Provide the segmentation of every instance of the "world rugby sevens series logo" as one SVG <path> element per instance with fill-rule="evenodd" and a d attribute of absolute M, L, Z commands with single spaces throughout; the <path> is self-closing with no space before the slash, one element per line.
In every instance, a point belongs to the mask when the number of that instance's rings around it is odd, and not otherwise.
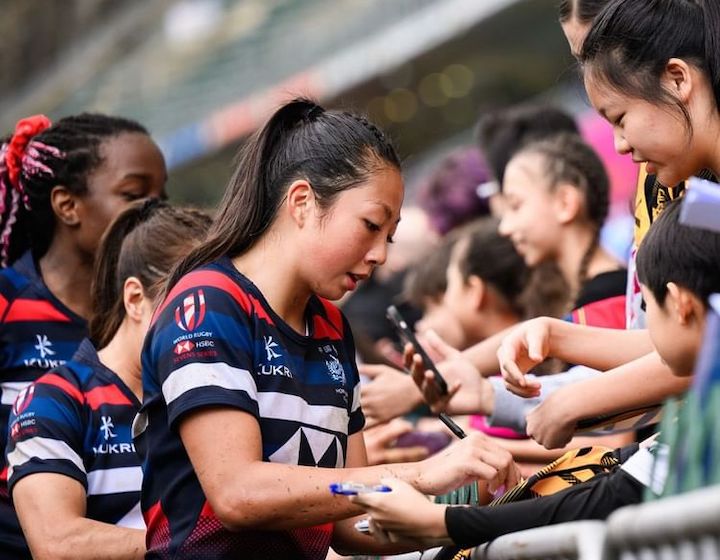
<path fill-rule="evenodd" d="M 203 290 L 197 290 L 184 298 L 182 304 L 175 308 L 175 320 L 178 327 L 184 331 L 192 331 L 199 327 L 203 321 L 205 316 L 205 300 Z"/>
<path fill-rule="evenodd" d="M 13 412 L 17 417 L 25 411 L 32 400 L 34 395 L 35 387 L 34 383 L 27 387 L 20 392 L 17 397 L 14 403 L 13 408 Z"/>

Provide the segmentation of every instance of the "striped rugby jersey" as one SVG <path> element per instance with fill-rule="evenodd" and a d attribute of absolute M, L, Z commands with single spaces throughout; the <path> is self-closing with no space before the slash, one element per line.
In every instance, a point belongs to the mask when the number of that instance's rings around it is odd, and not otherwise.
<path fill-rule="evenodd" d="M 7 439 L 7 425 L 10 409 L 16 397 L 22 390 L 48 370 L 63 364 L 70 359 L 87 333 L 87 324 L 85 320 L 72 312 L 50 293 L 39 273 L 32 255 L 29 250 L 11 266 L 0 271 L 0 449 L 5 450 Z M 0 471 L 0 543 L 0 558 L 29 558 L 29 552 L 21 533 L 15 513 L 7 494 L 7 468 L 4 461 Z"/>
<path fill-rule="evenodd" d="M 132 422 L 140 407 L 138 399 L 119 377 L 99 361 L 95 348 L 89 340 L 84 340 L 71 361 L 44 375 L 20 393 L 11 411 L 7 452 L 9 491 L 23 477 L 37 473 L 55 473 L 65 475 L 80 482 L 87 491 L 87 518 L 119 526 L 144 529 L 144 523 L 140 510 L 142 468 L 132 440 Z"/>
<path fill-rule="evenodd" d="M 263 461 L 305 466 L 344 467 L 348 436 L 361 430 L 365 420 L 359 406 L 359 378 L 354 360 L 354 346 L 348 323 L 334 304 L 312 296 L 306 310 L 307 336 L 299 335 L 274 313 L 258 289 L 225 258 L 187 274 L 175 286 L 158 312 L 146 339 L 143 354 L 144 405 L 134 427 L 138 451 L 144 458 L 142 508 L 148 528 L 148 558 L 242 559 L 290 558 L 325 559 L 332 535 L 332 524 L 286 531 L 252 530 L 233 532 L 224 529 L 209 506 L 177 432 L 179 420 L 188 412 L 209 406 L 233 407 L 254 415 L 262 433 Z"/>

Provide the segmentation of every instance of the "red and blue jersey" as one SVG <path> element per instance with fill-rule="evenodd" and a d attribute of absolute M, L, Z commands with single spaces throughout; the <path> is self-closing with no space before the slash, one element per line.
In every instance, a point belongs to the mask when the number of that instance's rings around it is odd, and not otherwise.
<path fill-rule="evenodd" d="M 586 282 L 582 288 L 572 311 L 565 319 L 570 322 L 583 325 L 607 328 L 626 329 L 626 304 L 627 272 L 624 268 L 599 274 Z"/>
<path fill-rule="evenodd" d="M 219 406 L 242 410 L 256 417 L 262 436 L 262 459 L 267 462 L 335 468 L 344 467 L 349 435 L 361 430 L 365 421 L 359 405 L 359 377 L 354 360 L 355 351 L 348 323 L 334 304 L 312 296 L 306 310 L 307 335 L 303 336 L 292 329 L 271 308 L 257 288 L 236 270 L 228 258 L 188 273 L 179 281 L 157 313 L 146 340 L 143 355 L 144 405 L 135 425 L 137 449 L 144 458 L 142 507 L 147 527 L 148 558 L 242 559 L 293 558 L 324 560 L 332 537 L 332 524 L 292 530 L 247 530 L 232 532 L 223 527 L 207 502 L 178 433 L 178 425 L 187 414 L 204 407 Z"/>
<path fill-rule="evenodd" d="M 120 526 L 144 529 L 144 524 L 140 509 L 140 494 L 142 478 L 142 468 L 132 440 L 132 423 L 141 405 L 134 394 L 116 374 L 102 364 L 92 343 L 86 339 L 69 362 L 45 374 L 21 392 L 12 408 L 9 423 L 9 438 L 6 454 L 10 495 L 16 483 L 26 476 L 38 473 L 56 473 L 75 479 L 85 487 L 87 494 L 87 518 Z"/>
<path fill-rule="evenodd" d="M 10 267 L 0 271 L 0 446 L 4 451 L 7 441 L 7 426 L 11 406 L 20 392 L 48 370 L 61 365 L 70 359 L 87 333 L 87 322 L 61 303 L 46 287 L 38 271 L 32 254 L 28 251 Z M 9 501 L 7 490 L 7 469 L 4 465 L 0 472 L 0 541 L 3 545 L 0 549 L 0 559 L 30 557 L 24 539 L 17 540 L 16 536 L 21 534 L 15 513 Z"/>

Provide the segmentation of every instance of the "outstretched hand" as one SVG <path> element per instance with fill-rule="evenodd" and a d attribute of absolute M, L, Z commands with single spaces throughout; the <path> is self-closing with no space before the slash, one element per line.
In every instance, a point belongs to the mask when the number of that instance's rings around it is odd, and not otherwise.
<path fill-rule="evenodd" d="M 572 408 L 576 399 L 572 392 L 577 389 L 571 385 L 559 389 L 551 394 L 539 405 L 530 411 L 527 416 L 527 434 L 540 444 L 549 449 L 563 448 L 575 435 L 577 421 L 572 414 Z"/>
<path fill-rule="evenodd" d="M 373 492 L 351 496 L 350 500 L 367 511 L 369 515 L 370 532 L 378 540 L 385 543 L 406 543 L 415 545 L 420 549 L 452 543 L 448 536 L 444 518 L 446 505 L 431 503 L 426 496 L 416 490 L 410 485 L 400 480 L 389 478 L 380 481 L 391 488 L 390 492 Z"/>
<path fill-rule="evenodd" d="M 406 345 L 404 356 L 405 365 L 409 369 L 415 383 L 422 393 L 423 398 L 434 413 L 447 412 L 451 414 L 493 414 L 494 392 L 492 386 L 478 371 L 469 360 L 465 359 L 462 353 L 448 344 L 433 331 L 426 331 L 423 338 L 428 350 L 439 356 L 442 361 L 436 365 L 448 384 L 448 390 L 446 394 L 441 393 L 435 381 L 434 374 L 431 370 L 426 370 L 421 357 L 415 353 L 412 345 Z"/>
<path fill-rule="evenodd" d="M 539 396 L 541 388 L 540 383 L 527 378 L 525 374 L 534 367 L 541 363 L 549 356 L 550 336 L 550 321 L 543 316 L 523 323 L 514 328 L 503 340 L 497 353 L 501 373 L 509 391 L 519 396 L 527 398 Z"/>
<path fill-rule="evenodd" d="M 412 411 L 421 401 L 421 397 L 411 378 L 403 372 L 386 365 L 374 365 L 362 364 L 358 366 L 359 373 L 371 381 L 361 384 L 360 393 L 361 405 L 366 418 L 366 426 L 371 427 L 404 415 Z"/>
<path fill-rule="evenodd" d="M 419 461 L 428 457 L 429 451 L 425 446 L 397 447 L 394 444 L 399 437 L 413 430 L 413 424 L 403 419 L 397 418 L 386 423 L 380 424 L 370 428 L 366 428 L 363 432 L 366 448 L 368 463 L 370 465 Z"/>

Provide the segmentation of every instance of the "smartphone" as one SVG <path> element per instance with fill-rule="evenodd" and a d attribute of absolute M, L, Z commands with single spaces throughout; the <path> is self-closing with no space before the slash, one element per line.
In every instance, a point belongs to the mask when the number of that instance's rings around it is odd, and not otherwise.
<path fill-rule="evenodd" d="M 448 393 L 447 383 L 436 367 L 434 363 L 419 342 L 403 317 L 395 306 L 392 305 L 387 308 L 386 313 L 388 319 L 392 322 L 399 333 L 404 339 L 412 345 L 416 353 L 420 355 L 423 361 L 425 368 L 431 370 L 434 376 L 434 381 L 440 393 L 444 395 Z M 440 413 L 439 418 L 455 436 L 461 439 L 466 437 L 465 433 L 446 413 Z"/>
<path fill-rule="evenodd" d="M 348 496 L 372 492 L 390 492 L 391 488 L 385 485 L 366 485 L 361 483 L 349 482 L 344 482 L 342 483 L 334 483 L 329 485 L 329 488 L 332 493 L 338 495 L 343 495 Z"/>
<path fill-rule="evenodd" d="M 416 353 L 420 355 L 423 361 L 424 367 L 432 371 L 434 376 L 434 381 L 442 395 L 446 394 L 448 389 L 446 381 L 437 369 L 435 365 L 417 339 L 414 333 L 395 306 L 391 304 L 386 311 L 387 317 L 394 325 L 400 335 L 408 342 L 412 345 Z"/>

